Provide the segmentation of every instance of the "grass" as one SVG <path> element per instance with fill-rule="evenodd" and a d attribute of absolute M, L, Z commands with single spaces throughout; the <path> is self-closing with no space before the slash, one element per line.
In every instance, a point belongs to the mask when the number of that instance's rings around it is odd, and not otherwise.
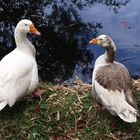
<path fill-rule="evenodd" d="M 42 97 L 42 102 L 37 98 L 27 97 L 22 100 L 18 102 L 11 108 L 7 107 L 0 112 L 0 140 L 140 140 L 140 122 L 138 118 L 137 123 L 130 124 L 124 122 L 120 119 L 118 117 L 114 117 L 107 111 L 99 113 L 95 109 L 92 105 L 93 101 L 90 92 L 92 90 L 83 90 L 82 87 L 76 90 L 68 88 L 62 86 L 44 85 L 46 90 Z M 135 96 L 137 102 L 140 103 L 140 93 L 136 91 Z"/>

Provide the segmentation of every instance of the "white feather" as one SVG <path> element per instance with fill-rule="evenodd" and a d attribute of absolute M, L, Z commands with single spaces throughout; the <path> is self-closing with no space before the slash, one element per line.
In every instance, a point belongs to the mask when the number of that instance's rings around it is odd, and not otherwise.
<path fill-rule="evenodd" d="M 21 34 L 19 37 L 17 33 L 17 35 L 15 35 L 16 45 L 17 43 L 17 48 L 3 58 L 0 62 L 0 110 L 1 110 L 8 104 L 9 106 L 13 106 L 14 103 L 21 97 L 28 93 L 30 93 L 37 87 L 38 83 L 38 75 L 37 66 L 35 58 L 35 49 L 34 49 L 32 44 L 27 40 L 26 35 L 25 37 Z"/>
<path fill-rule="evenodd" d="M 106 109 L 108 109 L 112 115 L 117 115 L 122 119 L 127 122 L 136 122 L 137 120 L 137 110 L 127 103 L 125 96 L 123 91 L 119 92 L 118 90 L 114 91 L 109 91 L 101 86 L 97 81 L 94 81 L 94 86 L 97 94 L 100 99 L 101 99 L 102 103 Z"/>

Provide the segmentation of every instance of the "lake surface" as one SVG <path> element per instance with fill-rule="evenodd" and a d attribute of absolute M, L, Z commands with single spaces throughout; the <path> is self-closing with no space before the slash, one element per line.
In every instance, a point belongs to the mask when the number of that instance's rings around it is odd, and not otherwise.
<path fill-rule="evenodd" d="M 140 77 L 140 17 L 139 19 L 140 11 L 140 0 L 89 0 L 88 2 L 84 0 L 81 1 L 77 0 L 74 1 L 70 0 L 62 1 L 64 0 L 46 1 L 40 0 L 34 4 L 30 1 L 17 1 L 15 4 L 15 0 L 0 1 L 0 46 L 0 59 L 15 48 L 15 44 L 13 36 L 15 26 L 20 19 L 25 18 L 31 19 L 35 25 L 42 34 L 42 36 L 40 37 L 29 35 L 29 37 L 35 46 L 37 50 L 37 61 L 39 68 L 39 75 L 41 81 L 56 82 L 60 83 L 65 81 L 72 82 L 75 76 L 79 77 L 86 82 L 91 83 L 91 77 L 94 65 L 95 59 L 105 51 L 102 48 L 88 44 L 89 40 L 101 34 L 106 34 L 110 36 L 114 41 L 117 47 L 116 61 L 123 63 L 128 69 L 131 75 L 136 78 Z"/>
<path fill-rule="evenodd" d="M 114 41 L 118 49 L 117 53 L 117 57 L 116 60 L 122 63 L 127 67 L 130 72 L 131 75 L 135 77 L 140 76 L 140 17 L 139 19 L 140 11 L 140 1 L 138 0 L 132 0 L 125 5 L 127 6 L 122 6 L 115 15 L 114 10 L 109 9 L 108 7 L 104 5 L 98 4 L 95 6 L 90 7 L 92 8 L 87 8 L 81 12 L 82 19 L 86 22 L 88 22 L 101 21 L 102 23 L 103 28 L 100 30 L 98 34 L 106 34 L 110 36 Z M 93 46 L 89 46 L 89 50 L 90 49 L 94 52 L 95 56 L 96 59 L 102 52 L 100 48 L 93 48 Z"/>
<path fill-rule="evenodd" d="M 132 77 L 136 78 L 140 78 L 140 23 L 140 17 L 139 19 L 140 11 L 140 1 L 136 0 L 132 0 L 134 1 L 128 1 L 127 5 L 122 5 L 122 6 L 119 10 L 117 6 L 116 9 L 112 9 L 116 7 L 109 7 L 103 4 L 98 3 L 90 7 L 86 7 L 84 10 L 80 11 L 79 12 L 84 22 L 88 22 L 93 23 L 97 22 L 97 21 L 102 23 L 102 29 L 100 29 L 97 35 L 104 34 L 108 35 L 113 39 L 115 43 L 117 48 L 116 61 L 123 63 L 128 69 Z M 92 70 L 92 68 L 97 57 L 101 55 L 104 51 L 101 47 L 94 46 L 92 45 L 88 45 L 88 49 L 94 54 L 94 58 L 89 66 Z M 82 77 L 83 80 L 88 82 L 89 84 L 91 81 L 91 76 L 90 72 L 86 74 L 85 75 L 81 74 L 79 69 L 78 68 L 78 72 L 76 68 L 74 75 L 79 75 L 77 76 Z"/>

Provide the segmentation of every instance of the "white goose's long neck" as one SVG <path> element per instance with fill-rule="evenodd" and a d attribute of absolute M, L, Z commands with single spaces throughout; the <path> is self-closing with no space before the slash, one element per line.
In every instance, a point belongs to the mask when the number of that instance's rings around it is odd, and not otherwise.
<path fill-rule="evenodd" d="M 34 47 L 31 43 L 27 38 L 27 33 L 22 33 L 18 31 L 15 30 L 15 34 L 14 35 L 17 48 L 16 49 L 23 52 L 24 53 L 31 55 L 34 57 L 35 57 L 36 53 L 36 51 Z"/>

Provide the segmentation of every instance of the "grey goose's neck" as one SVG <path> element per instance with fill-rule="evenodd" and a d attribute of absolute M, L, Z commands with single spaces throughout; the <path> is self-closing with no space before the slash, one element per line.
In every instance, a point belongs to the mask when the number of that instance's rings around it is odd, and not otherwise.
<path fill-rule="evenodd" d="M 113 47 L 106 47 L 106 56 L 105 61 L 108 63 L 113 63 L 115 58 L 115 51 Z"/>

